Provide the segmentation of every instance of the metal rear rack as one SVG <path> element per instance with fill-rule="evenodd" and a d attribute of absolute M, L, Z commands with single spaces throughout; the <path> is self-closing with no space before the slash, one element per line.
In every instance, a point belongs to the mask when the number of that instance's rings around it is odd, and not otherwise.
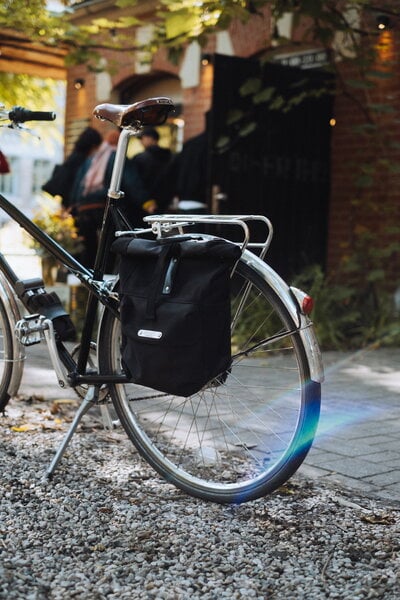
<path fill-rule="evenodd" d="M 273 235 L 273 227 L 271 222 L 267 217 L 260 215 L 220 215 L 200 214 L 188 215 L 166 214 L 164 215 L 156 215 L 146 216 L 143 220 L 151 225 L 151 231 L 159 237 L 177 228 L 183 233 L 184 227 L 192 226 L 197 224 L 222 225 L 233 225 L 238 226 L 242 229 L 243 235 L 243 239 L 235 243 L 240 244 L 242 252 L 247 248 L 257 248 L 261 249 L 259 256 L 262 260 L 268 251 Z M 249 239 L 251 234 L 248 224 L 249 221 L 259 221 L 265 225 L 265 240 L 261 242 L 253 242 Z M 137 233 L 147 230 L 136 230 Z M 117 234 L 124 232 L 117 232 Z"/>

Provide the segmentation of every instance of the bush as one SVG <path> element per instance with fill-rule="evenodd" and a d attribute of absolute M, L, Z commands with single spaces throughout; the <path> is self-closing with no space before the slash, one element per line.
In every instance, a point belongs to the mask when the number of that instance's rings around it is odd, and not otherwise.
<path fill-rule="evenodd" d="M 351 349 L 364 347 L 370 344 L 387 345 L 400 345 L 400 315 L 395 306 L 393 295 L 380 286 L 378 282 L 372 282 L 367 276 L 364 284 L 360 287 L 331 280 L 326 277 L 320 265 L 313 265 L 306 269 L 294 279 L 293 285 L 302 289 L 313 297 L 315 305 L 312 316 L 320 345 L 324 349 Z"/>

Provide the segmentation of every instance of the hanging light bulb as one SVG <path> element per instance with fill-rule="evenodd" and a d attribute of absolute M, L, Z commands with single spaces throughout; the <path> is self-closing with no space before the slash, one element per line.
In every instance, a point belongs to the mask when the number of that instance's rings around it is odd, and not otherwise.
<path fill-rule="evenodd" d="M 376 19 L 378 29 L 381 31 L 390 28 L 390 18 L 386 15 L 378 15 Z"/>

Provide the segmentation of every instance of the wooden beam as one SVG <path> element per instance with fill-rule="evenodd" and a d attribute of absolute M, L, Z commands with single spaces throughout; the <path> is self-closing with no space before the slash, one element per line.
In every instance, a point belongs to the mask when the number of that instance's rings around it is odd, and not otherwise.
<path fill-rule="evenodd" d="M 41 77 L 49 77 L 55 79 L 66 80 L 66 69 L 64 61 L 66 53 L 63 49 L 49 47 L 31 42 L 15 34 L 8 31 L 2 30 L 0 33 L 0 71 L 13 73 L 24 74 Z"/>
<path fill-rule="evenodd" d="M 66 68 L 61 69 L 56 67 L 49 66 L 42 64 L 31 63 L 12 59 L 4 59 L 0 55 L 0 72 L 3 72 L 19 74 L 25 74 L 36 77 L 45 78 L 51 78 L 57 80 L 66 80 Z"/>

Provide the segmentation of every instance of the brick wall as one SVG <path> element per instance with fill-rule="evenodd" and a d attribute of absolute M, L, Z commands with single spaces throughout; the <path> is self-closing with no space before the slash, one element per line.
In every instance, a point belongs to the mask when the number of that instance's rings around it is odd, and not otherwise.
<path fill-rule="evenodd" d="M 74 138 L 76 129 L 85 122 L 94 126 L 103 132 L 107 130 L 108 126 L 93 120 L 91 113 L 93 108 L 98 102 L 96 95 L 96 76 L 83 66 L 69 68 L 68 73 L 66 124 L 66 152 L 70 150 L 71 142 Z M 200 85 L 195 88 L 188 88 L 183 90 L 183 116 L 185 121 L 184 140 L 188 139 L 204 130 L 205 124 L 205 114 L 210 109 L 212 96 L 213 70 L 211 64 L 201 68 Z M 245 25 L 237 22 L 232 25 L 230 32 L 235 55 L 244 57 L 253 55 L 261 48 L 265 48 L 266 42 L 269 38 L 271 26 L 268 12 L 266 10 L 266 18 L 254 17 Z M 135 76 L 136 70 L 134 55 L 129 52 L 118 53 L 110 51 L 104 51 L 104 57 L 110 65 L 117 65 L 117 71 L 112 76 L 112 88 L 116 90 L 122 82 Z M 152 72 L 163 74 L 167 73 L 174 75 L 179 75 L 179 66 L 174 65 L 168 60 L 166 51 L 160 51 L 154 58 L 152 64 Z M 73 81 L 78 78 L 85 79 L 85 87 L 77 92 L 74 88 Z M 112 18 L 112 8 L 99 13 L 98 17 L 107 18 Z M 204 49 L 204 53 L 213 53 L 216 47 L 214 40 Z M 114 92 L 111 101 L 118 101 L 118 94 Z M 74 121 L 77 125 L 73 126 Z"/>
<path fill-rule="evenodd" d="M 400 123 L 398 111 L 398 99 L 400 95 L 400 77 L 398 69 L 393 77 L 386 78 L 379 76 L 370 78 L 373 86 L 365 91 L 348 88 L 337 95 L 335 102 L 335 112 L 336 124 L 333 131 L 331 169 L 331 189 L 328 252 L 328 270 L 333 273 L 341 263 L 351 257 L 357 236 L 360 232 L 367 233 L 368 230 L 379 234 L 378 248 L 385 248 L 399 236 L 396 232 L 390 233 L 391 226 L 399 223 L 399 193 L 400 175 L 397 171 L 400 164 Z M 388 67 L 389 62 L 397 60 L 400 54 L 400 43 L 395 31 L 387 31 L 377 40 L 381 48 L 375 68 L 377 72 L 384 72 Z M 384 262 L 389 274 L 388 284 L 397 287 L 400 273 L 399 254 L 388 254 Z M 355 129 L 368 123 L 368 115 L 362 110 L 367 94 L 370 102 L 383 106 L 377 113 L 373 115 L 369 126 L 375 126 L 374 135 L 369 135 Z M 340 70 L 344 78 L 357 79 L 359 74 L 347 67 Z M 393 106 L 394 112 L 385 112 Z"/>
<path fill-rule="evenodd" d="M 365 123 L 365 117 L 360 108 L 361 93 L 353 89 L 340 92 L 335 101 L 335 112 L 336 124 L 332 132 L 331 177 L 331 193 L 329 217 L 329 231 L 327 264 L 329 272 L 334 272 L 339 264 L 351 254 L 356 232 L 363 227 L 371 227 L 380 231 L 383 246 L 389 238 L 385 228 L 398 217 L 400 203 L 398 197 L 400 174 L 392 173 L 381 163 L 382 172 L 372 188 L 360 188 L 355 185 L 355 176 L 361 164 L 370 164 L 381 153 L 382 158 L 387 158 L 400 165 L 400 150 L 397 146 L 389 149 L 387 141 L 400 141 L 400 119 L 395 115 L 383 113 L 379 116 L 378 130 L 385 134 L 386 139 L 378 149 L 374 138 L 354 133 L 354 125 Z M 110 127 L 92 119 L 92 108 L 99 102 L 96 96 L 96 75 L 81 66 L 69 69 L 68 78 L 66 125 L 67 150 L 78 129 L 90 123 L 104 132 Z M 183 107 L 183 117 L 185 121 L 184 139 L 188 139 L 204 130 L 205 116 L 211 105 L 213 77 L 213 67 L 209 65 L 201 68 L 199 87 L 182 89 Z M 245 26 L 239 23 L 232 25 L 230 33 L 235 54 L 244 57 L 253 55 L 267 46 L 271 30 L 270 18 L 266 12 L 265 19 L 255 17 Z M 136 74 L 134 56 L 130 53 L 109 53 L 105 57 L 111 62 L 115 61 L 119 68 L 111 79 L 113 91 L 110 97 L 110 101 L 118 101 L 118 90 L 123 81 L 140 76 Z M 400 92 L 400 70 L 392 79 L 375 78 L 373 88 L 367 91 L 376 102 L 398 104 Z M 385 32 L 377 42 L 381 42 L 380 56 L 376 69 L 384 69 L 390 60 L 398 59 L 400 52 L 398 31 Z M 179 68 L 168 61 L 165 52 L 160 52 L 153 60 L 152 73 L 179 75 Z M 390 256 L 393 282 L 400 280 L 398 257 Z M 73 81 L 77 78 L 85 78 L 85 87 L 78 91 L 73 88 Z M 356 77 L 341 65 L 342 75 Z M 215 41 L 204 51 L 212 53 L 215 49 Z M 300 23 L 296 35 L 300 30 L 304 23 Z M 372 202 L 376 205 L 364 210 Z"/>

